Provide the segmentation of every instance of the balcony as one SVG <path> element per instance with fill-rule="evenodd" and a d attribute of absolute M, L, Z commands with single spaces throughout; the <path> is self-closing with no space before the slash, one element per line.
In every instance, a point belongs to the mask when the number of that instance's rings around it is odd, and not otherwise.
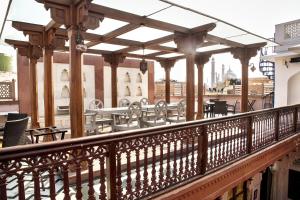
<path fill-rule="evenodd" d="M 300 129 L 300 105 L 291 106 L 252 112 L 226 117 L 189 122 L 155 128 L 101 135 L 48 143 L 15 147 L 0 150 L 0 199 L 39 199 L 43 198 L 58 199 L 147 199 L 156 197 L 164 193 L 205 177 L 239 160 L 250 158 L 255 153 L 259 153 L 266 149 L 289 139 L 293 140 Z M 286 150 L 290 151 L 296 147 L 291 142 Z"/>

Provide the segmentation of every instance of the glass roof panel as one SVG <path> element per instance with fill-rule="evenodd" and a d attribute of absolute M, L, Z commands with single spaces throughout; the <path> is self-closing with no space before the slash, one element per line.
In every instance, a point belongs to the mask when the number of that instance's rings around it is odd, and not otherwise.
<path fill-rule="evenodd" d="M 220 37 L 225 38 L 246 34 L 246 32 L 238 29 L 234 27 L 229 25 L 222 22 L 218 22 L 217 21 L 216 26 L 213 30 L 209 32 L 209 34 Z"/>
<path fill-rule="evenodd" d="M 2 29 L 5 17 L 9 2 L 9 0 L 3 0 L 1 1 L 0 12 L 0 32 Z"/>
<path fill-rule="evenodd" d="M 103 50 L 111 51 L 115 51 L 128 47 L 126 46 L 116 45 L 104 43 L 103 43 L 96 45 L 90 48 L 92 49 Z"/>
<path fill-rule="evenodd" d="M 159 51 L 155 50 L 145 49 L 144 51 L 144 55 L 150 54 L 158 52 Z M 143 55 L 143 50 L 141 49 L 142 50 L 138 50 L 130 52 L 131 53 L 141 55 Z"/>
<path fill-rule="evenodd" d="M 6 40 L 4 39 L 18 40 L 23 41 L 27 41 L 29 40 L 28 36 L 24 36 L 23 32 L 19 31 L 12 27 L 12 23 L 11 21 L 7 21 L 5 24 L 3 32 L 1 39 Z"/>
<path fill-rule="evenodd" d="M 166 54 L 158 56 L 156 57 L 169 58 L 176 57 L 177 56 L 181 56 L 185 54 L 177 53 L 168 53 L 170 54 Z"/>
<path fill-rule="evenodd" d="M 31 23 L 36 24 L 46 25 L 47 23 L 51 21 L 50 14 L 50 10 L 47 11 L 44 6 L 44 4 L 36 2 L 35 0 L 25 0 L 27 1 L 21 0 L 13 0 L 11 6 L 7 19 L 8 20 L 19 21 Z"/>
<path fill-rule="evenodd" d="M 160 1 L 154 0 L 156 1 L 150 0 L 152 1 L 146 0 L 93 0 L 93 4 L 94 3 L 104 6 L 120 10 L 134 14 L 138 15 L 145 16 L 149 15 L 162 9 L 169 6 L 169 4 Z"/>
<path fill-rule="evenodd" d="M 213 46 L 202 47 L 197 49 L 196 51 L 199 52 L 204 52 L 216 50 L 228 48 L 228 46 L 224 45 L 211 45 Z"/>
<path fill-rule="evenodd" d="M 197 14 L 177 7 L 171 7 L 167 9 L 150 16 L 149 18 L 150 18 L 162 21 L 189 28 L 192 28 L 206 24 L 214 22 L 216 22 L 216 20 Z"/>
<path fill-rule="evenodd" d="M 103 35 L 110 32 L 123 26 L 129 23 L 125 22 L 108 18 L 104 18 L 104 19 L 100 24 L 100 25 L 97 29 L 93 30 L 87 30 L 87 32 L 96 34 L 101 35 Z"/>
<path fill-rule="evenodd" d="M 152 40 L 172 34 L 169 32 L 160 30 L 147 27 L 141 26 L 143 27 L 140 27 L 124 34 L 118 37 L 119 38 L 131 40 L 142 42 L 146 42 Z"/>
<path fill-rule="evenodd" d="M 164 46 L 173 48 L 177 48 L 177 46 L 174 41 L 172 41 L 165 43 L 161 44 L 161 46 Z"/>
<path fill-rule="evenodd" d="M 267 41 L 263 39 L 255 36 L 254 35 L 246 34 L 244 35 L 237 36 L 226 38 L 229 40 L 236 42 L 241 43 L 245 45 L 256 43 L 265 42 Z"/>

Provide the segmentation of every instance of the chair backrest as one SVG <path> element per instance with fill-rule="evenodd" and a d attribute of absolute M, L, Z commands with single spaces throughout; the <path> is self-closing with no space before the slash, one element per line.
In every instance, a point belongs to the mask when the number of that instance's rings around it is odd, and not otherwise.
<path fill-rule="evenodd" d="M 215 101 L 214 110 L 214 114 L 223 114 L 227 115 L 227 102 L 225 101 Z"/>
<path fill-rule="evenodd" d="M 138 121 L 138 123 L 141 116 L 141 103 L 136 101 L 134 102 L 129 105 L 127 114 L 129 118 L 128 123 L 128 124 L 134 121 Z"/>
<path fill-rule="evenodd" d="M 154 109 L 155 117 L 155 121 L 158 120 L 162 119 L 162 120 L 166 121 L 167 115 L 167 105 L 166 101 L 162 100 L 158 101 L 155 105 Z"/>
<path fill-rule="evenodd" d="M 147 98 L 143 98 L 140 100 L 141 106 L 146 105 L 150 104 L 149 103 L 149 100 Z"/>
<path fill-rule="evenodd" d="M 185 100 L 181 100 L 177 105 L 178 116 L 185 117 L 186 115 L 186 101 Z"/>
<path fill-rule="evenodd" d="M 130 101 L 128 99 L 124 98 L 119 100 L 119 105 L 117 106 L 122 107 L 126 107 L 130 105 Z"/>
<path fill-rule="evenodd" d="M 214 102 L 219 101 L 219 99 L 209 99 L 210 102 Z"/>
<path fill-rule="evenodd" d="M 25 130 L 27 127 L 28 121 L 28 117 L 22 119 L 16 120 L 7 121 L 5 124 L 4 130 L 3 141 L 3 147 L 8 147 L 13 146 L 26 144 L 25 131 Z"/>
<path fill-rule="evenodd" d="M 28 115 L 25 113 L 8 113 L 7 117 L 7 121 L 17 120 L 26 118 Z"/>
<path fill-rule="evenodd" d="M 89 109 L 92 109 L 90 110 L 95 109 L 99 109 L 103 108 L 103 102 L 101 100 L 97 99 L 94 99 L 90 101 L 88 105 Z"/>

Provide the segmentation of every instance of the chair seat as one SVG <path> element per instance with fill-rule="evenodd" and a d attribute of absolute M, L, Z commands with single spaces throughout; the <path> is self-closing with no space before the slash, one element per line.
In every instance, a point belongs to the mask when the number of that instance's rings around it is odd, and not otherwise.
<path fill-rule="evenodd" d="M 119 131 L 128 130 L 139 129 L 140 127 L 139 123 L 136 121 L 131 122 L 133 123 L 128 124 L 124 124 L 114 125 L 113 127 L 114 131 Z"/>
<path fill-rule="evenodd" d="M 169 122 L 174 122 L 178 123 L 181 122 L 185 122 L 186 120 L 186 118 L 181 116 L 182 117 L 173 116 L 172 117 L 168 117 L 167 120 Z"/>

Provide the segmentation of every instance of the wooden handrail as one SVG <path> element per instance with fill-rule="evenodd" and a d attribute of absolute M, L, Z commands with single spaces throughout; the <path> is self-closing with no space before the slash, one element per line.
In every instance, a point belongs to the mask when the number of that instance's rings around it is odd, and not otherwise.
<path fill-rule="evenodd" d="M 66 179 L 72 180 L 72 172 L 76 170 L 75 182 L 78 189 L 75 196 L 82 196 L 81 191 L 82 183 L 86 181 L 88 194 L 91 199 L 95 195 L 93 179 L 99 179 L 99 192 L 100 199 L 125 199 L 144 198 L 157 195 L 164 191 L 192 181 L 253 153 L 258 152 L 277 142 L 296 134 L 299 130 L 300 121 L 298 116 L 300 115 L 300 104 L 283 107 L 245 113 L 219 118 L 200 120 L 178 124 L 126 132 L 113 133 L 41 144 L 5 148 L 0 150 L 0 191 L 9 194 L 5 184 L 16 174 L 32 174 L 35 179 L 34 186 L 46 178 L 37 180 L 45 170 L 49 172 L 49 180 L 62 169 L 63 183 L 66 198 L 69 194 L 68 189 L 71 185 Z M 17 184 L 21 184 L 24 177 L 18 176 Z M 56 187 L 54 182 L 50 182 L 50 188 Z M 39 198 L 40 193 L 36 191 L 35 198 Z M 39 191 L 39 185 L 34 188 Z M 19 185 L 20 190 L 25 188 Z M 87 171 L 85 176 L 83 170 Z M 18 193 L 23 194 L 24 190 Z"/>

